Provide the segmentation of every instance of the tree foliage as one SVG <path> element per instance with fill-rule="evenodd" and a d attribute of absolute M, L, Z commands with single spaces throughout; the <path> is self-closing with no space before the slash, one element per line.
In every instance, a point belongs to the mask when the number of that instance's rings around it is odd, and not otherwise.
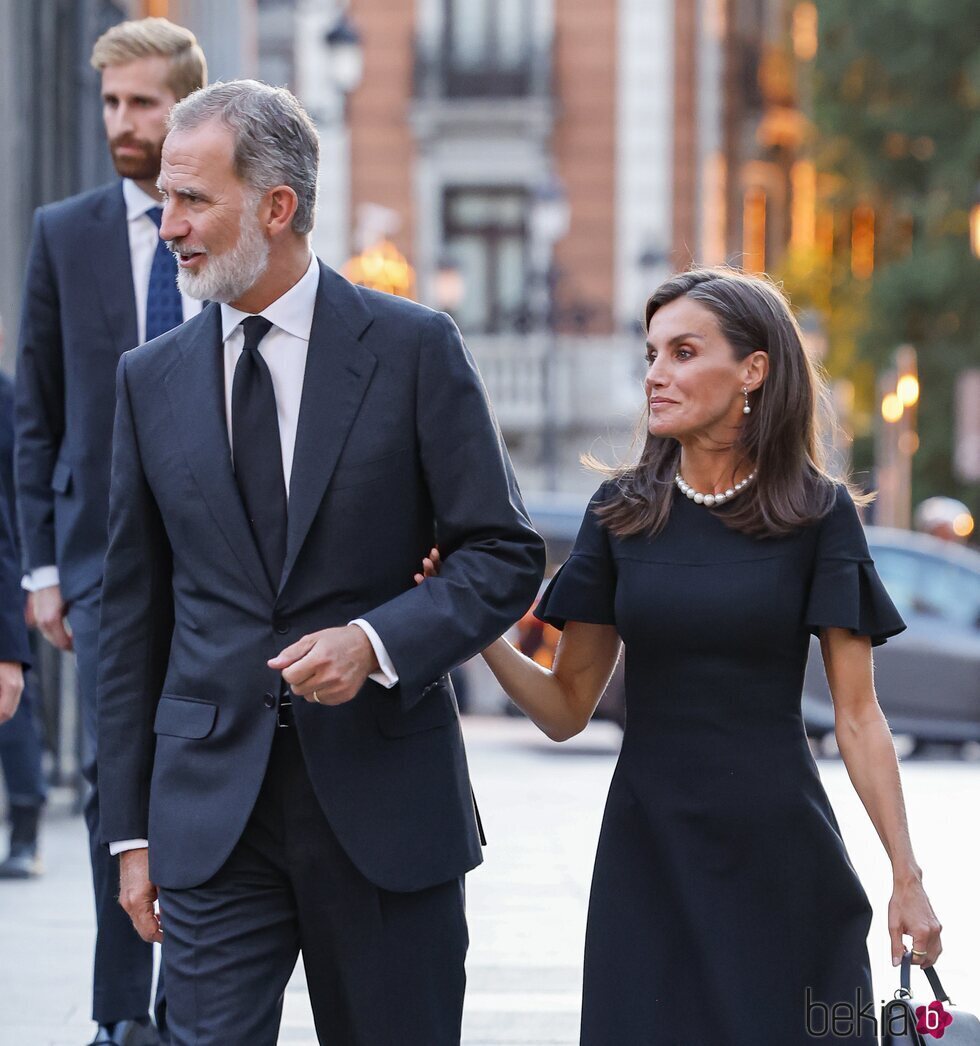
<path fill-rule="evenodd" d="M 967 367 L 980 367 L 980 263 L 970 254 L 969 215 L 980 179 L 980 2 L 976 0 L 819 0 L 820 44 L 812 72 L 812 108 L 816 161 L 832 188 L 825 203 L 838 215 L 835 254 L 825 295 L 832 340 L 853 346 L 853 366 L 863 361 L 881 369 L 899 344 L 912 343 L 918 350 L 922 395 L 919 412 L 920 448 L 915 460 L 914 500 L 941 492 L 968 500 L 976 516 L 980 511 L 980 489 L 957 481 L 953 474 L 954 388 L 957 374 Z M 849 216 L 858 204 L 869 204 L 875 211 L 875 266 L 871 277 L 860 281 L 849 271 Z M 867 458 L 868 445 L 855 448 L 858 456 Z"/>

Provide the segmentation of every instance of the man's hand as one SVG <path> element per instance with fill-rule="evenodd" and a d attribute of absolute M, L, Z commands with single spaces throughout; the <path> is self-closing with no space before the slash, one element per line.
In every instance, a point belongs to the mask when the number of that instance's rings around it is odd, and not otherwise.
<path fill-rule="evenodd" d="M 23 665 L 19 662 L 0 662 L 0 724 L 7 722 L 16 713 L 24 686 Z"/>
<path fill-rule="evenodd" d="M 148 943 L 162 942 L 163 938 L 160 919 L 154 907 L 158 894 L 156 886 L 150 881 L 148 869 L 148 848 L 139 848 L 122 852 L 119 856 L 120 876 L 120 887 L 119 902 L 129 916 L 139 936 Z"/>
<path fill-rule="evenodd" d="M 67 611 L 67 605 L 62 598 L 59 584 L 36 590 L 30 597 L 33 616 L 43 636 L 56 648 L 63 651 L 70 651 L 74 648 L 71 634 L 65 629 L 65 618 Z"/>
<path fill-rule="evenodd" d="M 275 658 L 268 662 L 269 667 L 280 672 L 294 694 L 323 705 L 338 705 L 353 699 L 364 684 L 368 676 L 379 669 L 377 658 L 365 632 L 355 624 L 344 627 L 330 628 L 307 635 L 285 649 Z"/>

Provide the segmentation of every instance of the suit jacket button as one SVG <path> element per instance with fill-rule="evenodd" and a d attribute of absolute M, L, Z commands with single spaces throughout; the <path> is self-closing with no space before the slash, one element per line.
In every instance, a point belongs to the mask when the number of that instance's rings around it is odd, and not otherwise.
<path fill-rule="evenodd" d="M 271 709 L 275 707 L 277 703 L 274 695 L 270 692 L 266 692 L 264 695 L 263 700 L 265 707 Z"/>
<path fill-rule="evenodd" d="M 289 629 L 288 625 L 282 621 L 278 621 L 274 623 L 275 631 L 279 634 L 284 634 L 288 633 Z"/>

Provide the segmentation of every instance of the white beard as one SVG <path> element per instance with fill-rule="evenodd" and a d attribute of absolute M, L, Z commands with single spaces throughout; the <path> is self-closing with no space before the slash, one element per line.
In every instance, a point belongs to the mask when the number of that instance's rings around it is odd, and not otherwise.
<path fill-rule="evenodd" d="M 199 274 L 178 267 L 178 286 L 181 292 L 195 299 L 227 303 L 238 300 L 262 277 L 268 265 L 269 245 L 262 233 L 258 219 L 251 207 L 247 205 L 241 220 L 238 240 L 232 248 L 220 255 L 212 255 L 205 251 L 207 260 Z"/>

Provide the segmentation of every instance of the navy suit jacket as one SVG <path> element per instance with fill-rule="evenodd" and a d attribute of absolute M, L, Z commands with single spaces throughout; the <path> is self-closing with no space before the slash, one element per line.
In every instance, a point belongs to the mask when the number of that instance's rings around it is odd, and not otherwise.
<path fill-rule="evenodd" d="M 543 569 L 543 543 L 531 528 L 478 372 L 450 318 L 405 300 L 358 288 L 321 264 L 290 483 L 286 561 L 277 589 L 266 577 L 235 482 L 227 436 L 219 307 L 214 305 L 172 332 L 124 355 L 118 373 L 108 545 L 102 603 L 98 746 L 103 840 L 148 838 L 152 881 L 173 890 L 201 884 L 221 867 L 244 829 L 262 782 L 276 726 L 275 700 L 281 679 L 265 662 L 305 634 L 363 617 L 378 631 L 400 677 L 391 691 L 369 680 L 352 701 L 333 708 L 294 700 L 295 720 L 312 784 L 332 829 L 365 877 L 387 890 L 417 890 L 459 876 L 481 861 L 480 841 L 449 670 L 487 645 L 521 615 L 535 595 Z M 446 558 L 440 575 L 417 587 L 412 580 L 421 558 L 437 539 Z"/>
<path fill-rule="evenodd" d="M 69 601 L 100 582 L 107 538 L 108 495 L 116 368 L 121 354 L 139 342 L 125 203 L 120 181 L 110 185 L 37 209 L 28 261 L 17 365 L 16 420 L 17 436 L 16 473 L 25 570 L 57 564 L 63 597 Z"/>
<path fill-rule="evenodd" d="M 24 593 L 20 583 L 20 559 L 17 547 L 12 467 L 14 439 L 13 422 L 13 386 L 9 377 L 0 371 L 0 662 L 21 662 L 26 666 L 32 661 L 24 616 Z"/>

